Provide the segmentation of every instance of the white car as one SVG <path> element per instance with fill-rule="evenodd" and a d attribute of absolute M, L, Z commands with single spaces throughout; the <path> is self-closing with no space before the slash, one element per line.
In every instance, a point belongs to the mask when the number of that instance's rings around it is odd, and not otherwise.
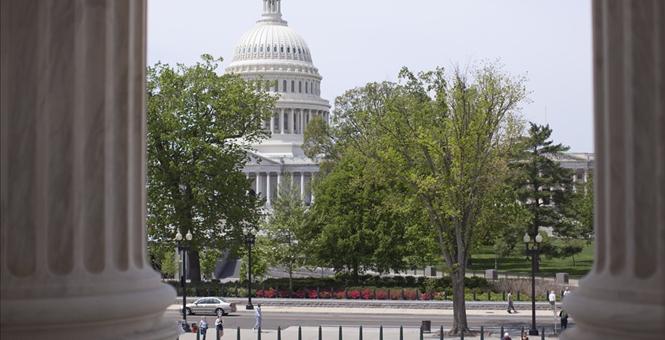
<path fill-rule="evenodd" d="M 208 314 L 217 315 L 221 312 L 224 316 L 232 312 L 236 312 L 236 303 L 229 303 L 220 298 L 214 297 L 205 297 L 197 300 L 194 303 L 186 304 L 186 312 L 188 315 L 195 314 Z"/>

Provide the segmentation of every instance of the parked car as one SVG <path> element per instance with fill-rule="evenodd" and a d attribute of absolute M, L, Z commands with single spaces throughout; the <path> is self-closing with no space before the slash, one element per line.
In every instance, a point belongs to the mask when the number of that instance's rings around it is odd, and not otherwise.
<path fill-rule="evenodd" d="M 197 300 L 193 303 L 186 304 L 186 312 L 188 315 L 195 314 L 207 314 L 218 315 L 220 311 L 224 316 L 232 312 L 236 312 L 236 303 L 229 303 L 220 298 L 214 297 L 205 297 Z"/>

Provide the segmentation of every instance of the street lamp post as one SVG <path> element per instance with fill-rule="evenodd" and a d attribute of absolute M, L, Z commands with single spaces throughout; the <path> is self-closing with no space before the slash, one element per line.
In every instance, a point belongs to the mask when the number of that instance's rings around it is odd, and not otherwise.
<path fill-rule="evenodd" d="M 249 231 L 246 237 L 246 242 L 248 249 L 248 264 L 247 268 L 248 276 L 248 303 L 245 309 L 250 310 L 254 309 L 251 299 L 252 295 L 251 289 L 252 277 L 252 247 L 255 242 L 255 236 Z"/>
<path fill-rule="evenodd" d="M 540 251 L 540 245 L 542 241 L 542 236 L 536 233 L 535 237 L 533 238 L 528 234 L 524 234 L 523 240 L 525 244 L 526 252 L 527 257 L 530 257 L 532 262 L 531 275 L 532 292 L 531 296 L 532 304 L 532 323 L 531 327 L 529 331 L 529 335 L 539 335 L 536 325 L 536 318 L 535 314 L 536 310 L 535 301 L 535 279 L 536 265 Z"/>
<path fill-rule="evenodd" d="M 182 289 L 183 293 L 182 302 L 182 311 L 183 319 L 186 325 L 186 318 L 187 314 L 186 309 L 186 279 L 187 267 L 186 263 L 187 259 L 187 252 L 189 248 L 187 243 L 192 240 L 192 235 L 190 230 L 185 236 L 185 240 L 183 240 L 183 236 L 178 229 L 175 239 L 177 244 L 177 248 L 181 256 L 182 261 L 181 284 Z"/>
<path fill-rule="evenodd" d="M 250 231 L 246 237 L 246 242 L 248 249 L 248 264 L 247 268 L 248 276 L 248 303 L 245 309 L 250 310 L 254 309 L 251 299 L 252 295 L 251 289 L 252 275 L 252 247 L 255 242 L 255 237 Z"/>

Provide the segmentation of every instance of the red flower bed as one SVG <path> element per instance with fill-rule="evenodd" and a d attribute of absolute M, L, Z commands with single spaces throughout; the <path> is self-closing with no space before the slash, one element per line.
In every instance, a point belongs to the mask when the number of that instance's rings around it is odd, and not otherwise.
<path fill-rule="evenodd" d="M 330 291 L 324 290 L 320 292 L 319 297 L 319 298 L 324 299 L 330 299 L 332 297 L 333 293 Z"/>
<path fill-rule="evenodd" d="M 420 299 L 423 300 L 432 300 L 433 298 L 432 294 L 428 292 L 427 292 L 420 294 Z"/>
<path fill-rule="evenodd" d="M 407 300 L 416 300 L 417 298 L 417 292 L 414 290 L 405 290 L 404 293 L 404 299 Z"/>
<path fill-rule="evenodd" d="M 367 300 L 371 299 L 373 297 L 373 293 L 371 289 L 367 288 L 361 292 L 361 295 L 362 299 Z"/>
<path fill-rule="evenodd" d="M 383 289 L 377 289 L 376 292 L 375 299 L 380 300 L 385 300 L 389 298 L 389 291 L 387 292 Z"/>
<path fill-rule="evenodd" d="M 313 289 L 307 292 L 307 297 L 311 299 L 317 299 L 319 297 L 318 294 L 317 290 Z"/>
<path fill-rule="evenodd" d="M 347 298 L 345 296 L 345 291 L 339 291 L 335 293 L 335 298 L 338 299 L 343 299 Z"/>
<path fill-rule="evenodd" d="M 361 296 L 361 292 L 357 290 L 353 290 L 348 293 L 348 298 L 351 299 L 359 299 Z"/>

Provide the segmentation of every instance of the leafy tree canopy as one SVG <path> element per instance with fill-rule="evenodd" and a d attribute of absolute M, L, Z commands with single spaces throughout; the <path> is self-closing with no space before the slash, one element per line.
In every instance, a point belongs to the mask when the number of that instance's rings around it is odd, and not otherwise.
<path fill-rule="evenodd" d="M 201 61 L 192 66 L 178 65 L 174 67 L 160 63 L 147 68 L 147 123 L 148 177 L 147 181 L 148 205 L 148 234 L 151 247 L 173 246 L 173 238 L 178 228 L 184 236 L 189 230 L 193 236 L 191 243 L 190 270 L 194 280 L 198 279 L 198 248 L 207 247 L 219 249 L 232 248 L 238 245 L 241 234 L 242 221 L 258 221 L 260 203 L 257 198 L 246 194 L 251 187 L 241 171 L 247 160 L 247 151 L 251 144 L 266 138 L 268 134 L 262 127 L 264 120 L 270 117 L 276 99 L 260 87 L 229 74 L 219 75 L 218 69 L 221 59 L 215 59 L 209 55 L 203 55 Z"/>

